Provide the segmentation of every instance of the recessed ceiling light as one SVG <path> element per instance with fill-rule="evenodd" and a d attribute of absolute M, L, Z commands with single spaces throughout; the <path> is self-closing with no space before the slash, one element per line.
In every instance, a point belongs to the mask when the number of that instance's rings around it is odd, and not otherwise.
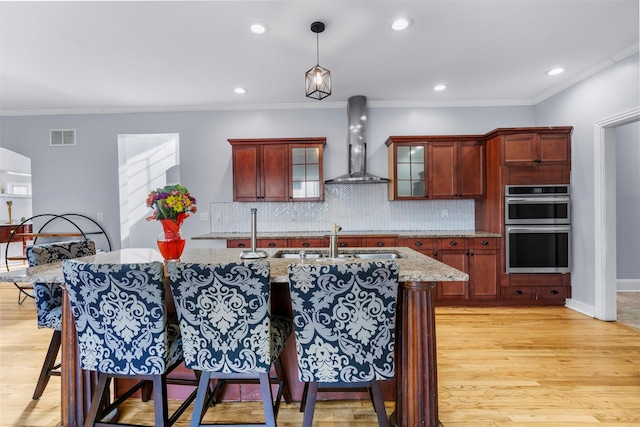
<path fill-rule="evenodd" d="M 446 89 L 446 85 L 442 84 L 440 84 L 436 85 L 433 89 L 433 90 L 438 91 L 442 91 Z"/>
<path fill-rule="evenodd" d="M 237 94 L 244 94 L 248 92 L 248 90 L 246 88 L 238 87 L 234 89 L 234 92 Z"/>
<path fill-rule="evenodd" d="M 401 31 L 406 29 L 410 27 L 412 22 L 410 18 L 406 17 L 401 17 L 403 18 L 398 18 L 391 22 L 391 29 L 397 31 Z"/>
<path fill-rule="evenodd" d="M 256 22 L 251 24 L 250 29 L 254 34 L 263 34 L 267 32 L 268 28 L 266 24 Z"/>
<path fill-rule="evenodd" d="M 550 76 L 556 75 L 562 73 L 564 70 L 564 68 L 558 67 L 559 68 L 555 68 L 548 71 L 547 72 L 546 74 Z"/>

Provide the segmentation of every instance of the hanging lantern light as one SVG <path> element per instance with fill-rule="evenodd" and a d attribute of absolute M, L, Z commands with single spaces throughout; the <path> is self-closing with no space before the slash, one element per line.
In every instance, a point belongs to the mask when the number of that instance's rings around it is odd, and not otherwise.
<path fill-rule="evenodd" d="M 311 31 L 316 33 L 317 41 L 317 61 L 316 65 L 307 71 L 305 75 L 305 93 L 307 97 L 321 100 L 331 95 L 331 75 L 329 70 L 320 66 L 319 63 L 319 38 L 318 34 L 324 31 L 325 27 L 324 23 L 320 22 L 315 22 L 311 24 Z"/>

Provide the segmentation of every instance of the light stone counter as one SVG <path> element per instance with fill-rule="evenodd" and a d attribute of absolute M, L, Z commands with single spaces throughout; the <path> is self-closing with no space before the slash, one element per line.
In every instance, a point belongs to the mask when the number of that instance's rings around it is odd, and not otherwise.
<path fill-rule="evenodd" d="M 374 230 L 364 231 L 355 231 L 343 230 L 339 236 L 382 236 L 408 238 L 479 238 L 502 237 L 500 233 L 494 233 L 478 230 L 428 231 L 379 231 Z M 278 238 L 282 239 L 305 238 L 322 238 L 327 237 L 330 233 L 329 229 L 325 232 L 321 231 L 275 231 L 257 232 L 257 239 L 273 239 Z M 251 237 L 249 232 L 213 232 L 202 235 L 192 237 L 191 240 L 216 240 L 249 239 Z"/>
<path fill-rule="evenodd" d="M 347 254 L 357 252 L 374 252 L 383 253 L 396 252 L 403 257 L 398 259 L 400 267 L 400 282 L 409 282 L 468 281 L 469 275 L 411 249 L 403 247 L 389 247 L 384 249 L 376 248 L 356 248 L 339 250 L 339 254 Z M 91 256 L 79 258 L 86 262 L 111 263 L 138 263 L 163 260 L 157 249 L 131 248 L 121 250 L 101 253 Z M 0 273 L 0 281 L 19 282 L 32 282 L 37 281 L 64 282 L 60 264 L 49 264 L 40 266 Z M 239 262 L 240 249 L 208 248 L 203 249 L 189 248 L 184 251 L 181 261 L 185 262 L 198 263 L 218 263 Z M 266 260 L 270 262 L 271 274 L 271 283 L 288 283 L 287 265 L 301 261 L 298 259 L 273 258 L 278 251 L 298 253 L 299 249 L 289 249 L 273 248 L 264 250 L 269 256 Z M 368 260 L 348 258 L 339 260 L 324 258 L 317 259 L 307 258 L 305 263 L 332 263 L 365 262 Z M 326 249 L 306 249 L 307 253 L 322 252 Z"/>

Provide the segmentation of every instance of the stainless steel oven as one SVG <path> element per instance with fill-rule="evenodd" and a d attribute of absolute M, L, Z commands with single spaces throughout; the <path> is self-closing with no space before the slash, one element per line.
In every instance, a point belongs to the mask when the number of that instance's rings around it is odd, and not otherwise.
<path fill-rule="evenodd" d="M 569 185 L 528 185 L 526 186 L 505 186 L 505 193 L 505 257 L 507 273 L 563 273 L 570 272 L 571 246 L 571 205 Z"/>
<path fill-rule="evenodd" d="M 569 189 L 569 185 L 542 185 L 538 186 L 505 186 L 505 224 L 571 224 L 571 205 Z"/>
<path fill-rule="evenodd" d="M 565 273 L 571 271 L 570 261 L 571 257 L 571 225 L 506 225 L 506 273 Z"/>

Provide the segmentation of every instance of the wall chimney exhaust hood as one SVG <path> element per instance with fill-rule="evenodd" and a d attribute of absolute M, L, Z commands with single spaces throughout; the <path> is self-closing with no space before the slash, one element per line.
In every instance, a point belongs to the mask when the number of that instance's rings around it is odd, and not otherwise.
<path fill-rule="evenodd" d="M 375 183 L 388 183 L 389 179 L 376 176 L 366 172 L 366 124 L 367 120 L 366 105 L 366 96 L 353 96 L 348 99 L 347 111 L 348 115 L 349 172 L 348 173 L 326 181 L 325 184 L 352 184 Z"/>

